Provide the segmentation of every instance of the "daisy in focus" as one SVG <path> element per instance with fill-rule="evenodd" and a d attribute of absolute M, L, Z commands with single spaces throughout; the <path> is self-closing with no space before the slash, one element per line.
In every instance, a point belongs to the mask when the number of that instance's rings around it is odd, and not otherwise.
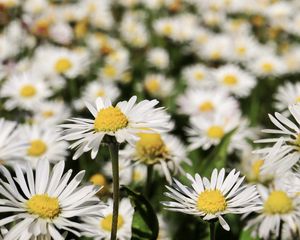
<path fill-rule="evenodd" d="M 48 161 L 44 159 L 38 162 L 35 174 L 27 164 L 25 175 L 17 164 L 14 169 L 16 176 L 14 179 L 6 168 L 1 166 L 1 174 L 5 180 L 1 182 L 0 186 L 2 194 L 0 201 L 1 208 L 0 212 L 10 214 L 2 219 L 0 225 L 3 226 L 16 221 L 16 223 L 5 236 L 5 240 L 22 240 L 41 237 L 39 238 L 54 239 L 61 240 L 65 239 L 59 230 L 63 230 L 71 232 L 78 237 L 81 236 L 80 232 L 84 230 L 83 226 L 75 217 L 91 216 L 100 217 L 104 206 L 95 195 L 99 191 L 99 187 L 89 185 L 78 187 L 84 176 L 84 171 L 79 172 L 71 181 L 72 169 L 63 175 L 64 167 L 64 160 L 54 166 L 53 170 L 49 170 L 50 166 Z"/>
<path fill-rule="evenodd" d="M 164 194 L 173 200 L 161 203 L 166 207 L 167 210 L 176 211 L 202 217 L 205 222 L 217 218 L 224 229 L 229 231 L 230 227 L 222 216 L 226 214 L 236 214 L 251 213 L 249 212 L 260 210 L 261 206 L 258 193 L 255 186 L 242 185 L 244 177 L 240 178 L 240 173 L 235 171 L 235 168 L 225 177 L 225 170 L 224 168 L 219 171 L 216 169 L 213 170 L 210 180 L 197 174 L 193 177 L 189 174 L 186 175 L 191 182 L 192 188 L 185 186 L 175 179 L 173 187 L 166 186 L 169 191 Z"/>
<path fill-rule="evenodd" d="M 88 237 L 92 237 L 95 240 L 109 240 L 110 238 L 112 221 L 113 203 L 112 199 L 108 199 L 107 206 L 104 210 L 102 210 L 103 217 L 99 218 L 100 217 L 82 217 L 84 227 L 90 230 L 87 232 L 82 233 Z M 117 238 L 119 240 L 131 240 L 131 227 L 134 211 L 134 209 L 130 202 L 128 198 L 123 198 L 120 202 L 120 209 L 118 217 L 118 222 L 117 229 L 118 227 Z"/>
<path fill-rule="evenodd" d="M 85 152 L 91 151 L 91 156 L 93 160 L 98 153 L 99 147 L 105 135 L 115 137 L 118 143 L 128 142 L 132 145 L 140 138 L 136 135 L 144 129 L 148 129 L 144 131 L 164 131 L 168 130 L 170 117 L 164 112 L 163 108 L 154 108 L 158 104 L 158 100 L 144 100 L 136 104 L 137 96 L 132 96 L 129 101 L 122 101 L 113 106 L 110 100 L 99 97 L 96 101 L 95 106 L 88 103 L 85 104 L 95 119 L 74 118 L 69 120 L 71 122 L 60 126 L 66 129 L 62 133 L 64 139 L 70 141 L 76 141 L 69 147 L 72 149 L 76 148 L 77 149 L 72 159 L 76 159 Z"/>

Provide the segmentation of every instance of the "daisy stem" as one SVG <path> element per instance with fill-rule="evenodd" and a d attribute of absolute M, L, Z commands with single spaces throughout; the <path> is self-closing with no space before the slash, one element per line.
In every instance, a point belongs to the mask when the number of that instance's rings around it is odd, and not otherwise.
<path fill-rule="evenodd" d="M 215 240 L 215 223 L 216 222 L 212 221 L 208 224 L 210 224 L 210 240 Z"/>
<path fill-rule="evenodd" d="M 108 144 L 111 159 L 112 163 L 113 183 L 113 215 L 112 219 L 111 236 L 111 240 L 116 240 L 117 232 L 118 219 L 119 201 L 119 157 L 118 150 L 119 152 L 119 147 L 118 143 L 114 142 Z"/>
<path fill-rule="evenodd" d="M 147 168 L 147 173 L 146 184 L 145 193 L 146 197 L 148 197 L 149 199 L 150 195 L 151 185 L 152 179 L 153 169 L 153 165 L 148 165 Z"/>

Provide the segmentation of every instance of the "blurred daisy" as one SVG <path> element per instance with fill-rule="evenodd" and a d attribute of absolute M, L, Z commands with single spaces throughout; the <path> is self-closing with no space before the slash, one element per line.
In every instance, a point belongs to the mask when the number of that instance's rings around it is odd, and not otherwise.
<path fill-rule="evenodd" d="M 153 48 L 149 50 L 147 54 L 147 59 L 150 64 L 155 67 L 162 70 L 168 68 L 169 64 L 169 56 L 167 51 L 163 48 Z"/>
<path fill-rule="evenodd" d="M 128 102 L 126 101 L 119 102 L 116 106 L 112 106 L 111 100 L 98 97 L 94 106 L 88 103 L 85 104 L 95 119 L 74 118 L 69 120 L 69 124 L 60 125 L 65 129 L 63 132 L 64 137 L 63 138 L 69 141 L 76 141 L 69 147 L 72 149 L 76 148 L 77 149 L 72 159 L 76 159 L 85 152 L 91 151 L 91 156 L 93 160 L 98 152 L 99 146 L 103 139 L 106 135 L 115 137 L 117 142 L 121 143 L 126 141 L 132 144 L 139 139 L 136 134 L 142 130 L 140 129 L 147 129 L 150 131 L 163 131 L 168 129 L 170 125 L 168 122 L 170 118 L 164 111 L 163 108 L 154 108 L 158 103 L 157 99 L 150 101 L 146 100 L 136 103 L 137 97 L 133 95 Z"/>
<path fill-rule="evenodd" d="M 160 165 L 161 169 L 165 176 L 168 182 L 172 182 L 171 175 L 175 174 L 179 171 L 183 171 L 179 163 L 183 162 L 190 163 L 190 161 L 187 157 L 184 145 L 175 137 L 171 135 L 167 134 L 151 133 L 139 133 L 138 135 L 140 139 L 136 142 L 134 146 L 128 146 L 120 152 L 120 158 L 124 158 L 128 161 L 132 160 L 145 165 Z"/>
<path fill-rule="evenodd" d="M 295 83 L 287 82 L 287 83 L 279 87 L 275 95 L 275 101 L 276 99 L 275 105 L 276 109 L 285 115 L 290 115 L 290 113 L 288 110 L 289 105 L 300 103 L 300 83 Z"/>
<path fill-rule="evenodd" d="M 190 121 L 191 127 L 187 131 L 188 137 L 188 141 L 190 144 L 188 147 L 189 150 L 193 150 L 200 147 L 205 150 L 209 149 L 212 146 L 218 145 L 222 138 L 229 132 L 238 126 L 241 119 L 235 114 L 228 116 L 223 116 L 223 114 L 216 114 L 211 118 L 206 118 L 198 116 L 199 117 L 192 117 Z"/>
<path fill-rule="evenodd" d="M 27 165 L 26 170 L 26 177 L 18 165 L 14 167 L 16 176 L 14 179 L 7 169 L 2 166 L 0 168 L 5 180 L 1 182 L 0 186 L 2 195 L 0 212 L 8 214 L 8 217 L 2 218 L 0 226 L 15 222 L 15 224 L 5 236 L 6 240 L 19 240 L 35 238 L 42 238 L 49 235 L 54 239 L 65 239 L 58 230 L 64 230 L 74 233 L 77 237 L 81 236 L 80 232 L 85 230 L 84 226 L 74 217 L 93 216 L 100 216 L 104 206 L 95 195 L 99 191 L 99 187 L 89 185 L 78 187 L 84 176 L 84 171 L 80 172 L 69 182 L 72 173 L 72 169 L 63 175 L 64 165 L 63 161 L 56 164 L 52 171 L 49 171 L 50 166 L 48 160 L 40 160 L 37 165 L 37 169 L 34 177 L 32 169 Z"/>
<path fill-rule="evenodd" d="M 113 203 L 112 199 L 108 199 L 107 206 L 106 208 L 102 210 L 103 218 L 95 217 L 84 217 L 81 219 L 85 222 L 83 223 L 84 229 L 89 229 L 88 232 L 84 231 L 83 234 L 96 240 L 110 240 L 112 221 Z M 134 209 L 130 202 L 128 198 L 123 198 L 120 202 L 117 230 L 117 240 L 131 240 L 131 227 L 134 211 Z"/>
<path fill-rule="evenodd" d="M 44 128 L 38 125 L 24 125 L 20 127 L 20 134 L 21 138 L 28 143 L 28 146 L 25 158 L 29 161 L 32 167 L 35 168 L 37 163 L 40 158 L 46 158 L 50 163 L 54 163 L 60 161 L 64 161 L 67 155 L 68 142 L 64 141 L 58 141 L 60 136 L 55 127 L 50 127 Z"/>
<path fill-rule="evenodd" d="M 280 186 L 276 186 L 272 189 L 268 189 L 260 184 L 257 189 L 263 202 L 263 208 L 258 212 L 258 216 L 248 222 L 246 228 L 249 229 L 249 228 L 253 230 L 252 234 L 259 237 L 264 239 L 268 239 L 272 237 L 276 238 L 279 236 L 280 228 L 283 224 L 287 224 L 289 231 L 295 234 L 299 230 L 300 210 L 300 199 L 294 195 L 290 195 L 284 188 Z"/>
<path fill-rule="evenodd" d="M 256 82 L 255 78 L 235 65 L 226 65 L 219 68 L 214 72 L 215 78 L 217 82 L 220 87 L 239 97 L 244 97 L 248 96 L 253 88 L 256 84 Z"/>
<path fill-rule="evenodd" d="M 211 72 L 210 74 L 210 69 L 203 65 L 199 64 L 195 64 L 184 68 L 182 73 L 183 77 L 187 82 L 189 87 L 194 87 L 211 86 L 214 84 L 213 80 Z"/>
<path fill-rule="evenodd" d="M 182 95 L 178 97 L 178 103 L 180 112 L 191 116 L 200 115 L 205 117 L 209 117 L 218 112 L 226 111 L 226 113 L 235 112 L 238 108 L 238 103 L 233 97 L 229 96 L 227 92 L 221 89 L 198 89 L 190 88 Z"/>
<path fill-rule="evenodd" d="M 206 221 L 217 218 L 224 229 L 229 231 L 230 227 L 222 216 L 226 214 L 238 214 L 249 213 L 261 209 L 258 193 L 255 186 L 241 185 L 244 179 L 239 177 L 240 173 L 235 171 L 234 168 L 225 178 L 225 170 L 224 168 L 219 171 L 216 169 L 213 170 L 210 180 L 197 174 L 193 177 L 189 174 L 186 175 L 192 184 L 192 188 L 185 186 L 175 179 L 174 180 L 174 184 L 172 188 L 167 186 L 168 191 L 164 194 L 174 201 L 163 202 L 163 204 L 167 210 L 176 211 L 201 217 Z"/>
<path fill-rule="evenodd" d="M 27 110 L 32 110 L 40 103 L 52 94 L 45 82 L 36 76 L 29 74 L 23 74 L 21 75 L 17 75 L 7 80 L 3 85 L 0 93 L 2 98 L 9 98 L 5 101 L 4 105 L 7 110 L 11 110 L 18 107 L 19 108 Z"/>
<path fill-rule="evenodd" d="M 20 139 L 20 132 L 16 129 L 17 123 L 12 121 L 8 121 L 4 120 L 6 119 L 0 118 L 0 160 L 1 164 L 9 164 L 13 163 L 17 160 L 22 160 L 26 154 L 27 142 Z"/>
<path fill-rule="evenodd" d="M 171 93 L 174 87 L 173 81 L 171 79 L 167 79 L 164 75 L 160 74 L 147 74 L 144 81 L 144 87 L 145 89 L 151 96 L 156 97 L 162 98 L 170 96 Z"/>

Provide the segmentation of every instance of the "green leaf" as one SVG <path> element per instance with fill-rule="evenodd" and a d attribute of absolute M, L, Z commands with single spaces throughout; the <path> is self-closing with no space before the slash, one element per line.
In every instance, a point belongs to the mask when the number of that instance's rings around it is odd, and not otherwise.
<path fill-rule="evenodd" d="M 207 158 L 202 161 L 201 167 L 201 171 L 200 171 L 203 176 L 210 176 L 210 175 L 214 168 L 218 168 L 219 169 L 226 166 L 226 162 L 228 153 L 228 147 L 231 141 L 231 139 L 236 130 L 236 128 L 235 128 L 224 136 L 220 142 L 210 154 Z"/>
<path fill-rule="evenodd" d="M 158 220 L 155 212 L 153 208 L 150 203 L 146 200 L 146 198 L 139 193 L 137 193 L 125 186 L 122 186 L 121 190 L 126 192 L 131 200 L 134 206 L 135 210 L 132 222 L 132 240 L 156 240 L 158 236 L 159 227 L 158 222 Z"/>
<path fill-rule="evenodd" d="M 259 240 L 259 238 L 253 238 L 251 235 L 251 231 L 249 230 L 244 230 L 246 231 L 242 231 L 240 235 L 240 238 L 238 239 L 243 240 Z"/>

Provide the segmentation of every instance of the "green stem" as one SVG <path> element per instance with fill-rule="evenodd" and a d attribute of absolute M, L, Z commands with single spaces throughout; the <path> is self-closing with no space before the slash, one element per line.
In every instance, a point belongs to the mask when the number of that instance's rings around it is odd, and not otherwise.
<path fill-rule="evenodd" d="M 211 222 L 210 223 L 210 240 L 215 240 L 216 239 L 215 236 L 215 222 L 213 221 Z"/>
<path fill-rule="evenodd" d="M 149 199 L 150 197 L 151 187 L 152 181 L 153 169 L 153 165 L 147 165 L 147 174 L 146 183 L 145 194 Z"/>
<path fill-rule="evenodd" d="M 119 157 L 118 153 L 119 149 L 118 143 L 109 143 L 108 146 L 109 146 L 109 150 L 112 163 L 113 183 L 113 215 L 112 219 L 111 236 L 111 240 L 116 240 L 117 234 L 118 219 L 119 201 Z"/>

